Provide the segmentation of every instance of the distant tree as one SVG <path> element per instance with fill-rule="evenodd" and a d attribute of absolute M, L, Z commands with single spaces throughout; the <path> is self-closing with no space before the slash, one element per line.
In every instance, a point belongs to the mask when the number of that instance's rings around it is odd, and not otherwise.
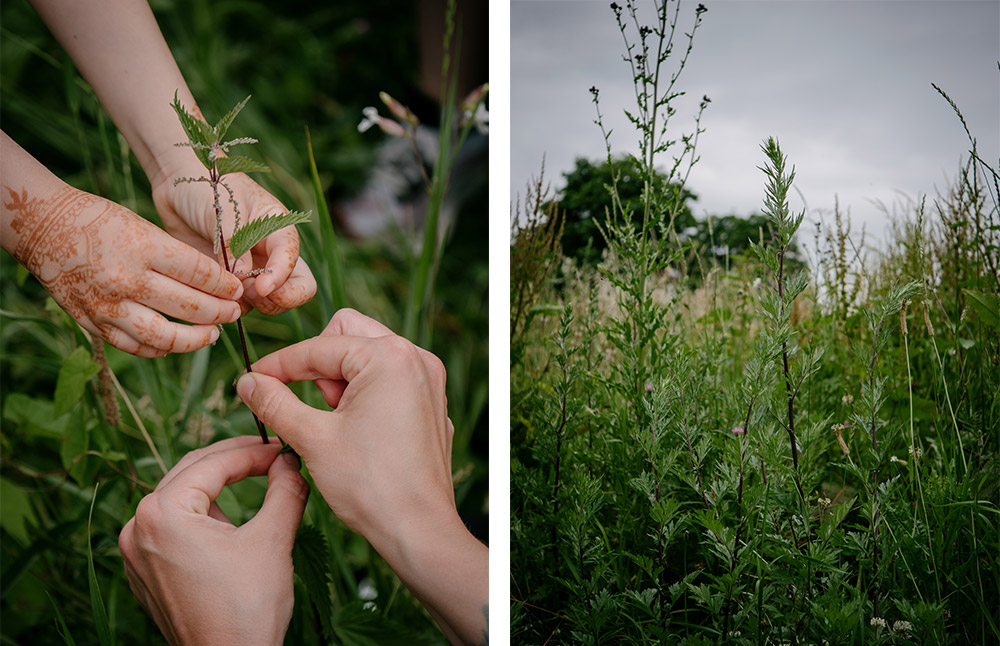
<path fill-rule="evenodd" d="M 563 174 L 567 185 L 560 191 L 558 202 L 565 218 L 562 246 L 563 253 L 585 263 L 596 264 L 607 245 L 596 223 L 603 223 L 612 206 L 612 199 L 607 187 L 612 184 L 614 174 L 618 173 L 617 188 L 621 200 L 634 225 L 638 228 L 641 224 L 643 215 L 642 198 L 644 183 L 638 165 L 626 155 L 610 163 L 606 160 L 596 163 L 584 158 L 576 158 L 574 170 Z M 698 198 L 692 193 L 684 189 L 682 196 L 683 204 L 675 218 L 674 229 L 679 232 L 697 224 L 687 203 Z M 670 195 L 665 174 L 657 172 L 652 179 L 660 195 Z M 660 209 L 661 213 L 669 206 L 661 204 Z"/>
<path fill-rule="evenodd" d="M 596 162 L 577 157 L 573 170 L 563 174 L 566 184 L 559 194 L 557 202 L 565 217 L 561 246 L 564 254 L 586 264 L 597 265 L 607 245 L 597 225 L 603 224 L 612 206 L 612 199 L 607 187 L 611 184 L 614 173 L 618 174 L 617 189 L 626 212 L 630 214 L 634 226 L 639 227 L 643 218 L 642 195 L 644 185 L 639 168 L 631 158 L 623 155 L 609 164 L 607 160 Z M 744 255 L 750 240 L 769 239 L 770 235 L 766 217 L 761 214 L 710 216 L 711 228 L 708 219 L 695 219 L 690 204 L 699 198 L 686 188 L 681 194 L 683 203 L 674 220 L 674 227 L 679 239 L 688 249 L 686 256 L 688 274 L 695 282 L 700 277 L 702 268 L 707 268 L 715 261 L 724 262 L 724 258 Z M 665 174 L 657 172 L 652 182 L 659 187 L 660 195 L 671 195 Z M 790 259 L 797 261 L 797 248 L 793 243 Z M 671 205 L 660 203 L 660 213 L 666 211 Z"/>

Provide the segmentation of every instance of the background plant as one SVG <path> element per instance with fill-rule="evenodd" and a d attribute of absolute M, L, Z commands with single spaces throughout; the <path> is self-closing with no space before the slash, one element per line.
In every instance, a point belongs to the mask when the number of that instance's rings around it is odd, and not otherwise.
<path fill-rule="evenodd" d="M 225 331 L 216 347 L 152 361 L 137 359 L 91 341 L 7 255 L 0 259 L 0 392 L 3 420 L 2 451 L 2 640 L 6 643 L 64 644 L 70 634 L 78 644 L 112 638 L 121 643 L 163 643 L 158 630 L 130 596 L 117 551 L 117 535 L 140 499 L 185 452 L 224 437 L 255 432 L 250 414 L 230 392 L 242 361 L 233 329 Z M 374 140 L 357 132 L 362 106 L 382 89 L 406 101 L 415 94 L 415 18 L 410 7 L 388 2 L 344 3 L 324 8 L 256 3 L 216 5 L 181 0 L 153 5 L 166 38 L 205 114 L 223 114 L 251 89 L 256 95 L 233 128 L 234 138 L 251 134 L 261 140 L 253 155 L 275 171 L 260 182 L 283 202 L 313 209 L 317 216 L 300 228 L 303 255 L 317 277 L 319 291 L 311 303 L 275 318 L 250 313 L 244 318 L 252 358 L 319 333 L 338 306 L 350 305 L 401 331 L 414 264 L 411 241 L 398 245 L 345 239 L 336 222 L 336 200 L 360 188 L 374 155 Z M 114 199 L 156 222 L 147 181 L 91 92 L 26 2 L 11 2 L 2 6 L 0 106 L 5 130 L 56 173 L 78 187 Z M 346 643 L 446 643 L 431 619 L 365 541 L 346 529 L 314 494 L 295 549 L 297 601 L 288 643 Z M 455 425 L 454 456 L 458 509 L 480 537 L 485 538 L 487 479 L 485 406 L 487 401 L 485 194 L 469 201 L 439 244 L 435 299 L 424 315 L 433 334 L 429 348 L 444 360 L 449 374 L 449 413 Z M 263 498 L 264 482 L 250 481 L 225 489 L 219 502 L 235 522 L 248 520 Z M 316 390 L 304 385 L 295 391 L 312 406 L 324 406 Z M 80 588 L 88 567 L 88 552 L 93 554 L 94 588 Z M 106 632 L 93 603 L 100 597 L 108 623 Z M 311 146 L 307 144 L 304 124 L 310 124 Z M 99 368 L 103 351 L 110 371 Z"/>
<path fill-rule="evenodd" d="M 608 246 L 599 264 L 561 257 L 548 238 L 555 211 L 536 208 L 512 238 L 511 258 L 529 256 L 546 239 L 544 261 L 558 267 L 544 283 L 512 271 L 512 296 L 528 290 L 532 317 L 517 319 L 521 346 L 511 365 L 512 640 L 519 643 L 842 644 L 990 643 L 1000 637 L 993 608 L 998 604 L 998 386 L 1000 339 L 993 297 L 1000 287 L 992 270 L 998 250 L 991 228 L 998 216 L 993 168 L 978 158 L 971 135 L 972 156 L 942 195 L 904 203 L 892 214 L 895 232 L 883 250 L 862 247 L 848 237 L 850 222 L 842 212 L 826 232 L 813 272 L 803 264 L 788 265 L 801 218 L 788 205 L 793 175 L 775 139 L 763 144 L 764 222 L 750 237 L 750 252 L 703 257 L 704 269 L 690 282 L 684 241 L 669 224 L 680 207 L 674 185 L 653 181 L 660 191 L 628 204 L 614 171 L 605 182 L 609 206 L 603 218 L 593 210 Z M 691 12 L 674 3 L 655 3 L 657 20 L 669 9 L 670 29 L 643 20 L 645 8 L 629 2 L 611 9 L 625 36 L 628 72 L 636 81 L 636 107 L 628 109 L 647 161 L 660 140 L 676 142 L 674 154 L 663 155 L 659 172 L 668 178 L 677 161 L 694 159 L 696 138 L 651 130 L 643 109 L 653 92 L 647 88 L 660 34 L 693 33 Z M 649 220 L 631 217 L 649 204 Z"/>

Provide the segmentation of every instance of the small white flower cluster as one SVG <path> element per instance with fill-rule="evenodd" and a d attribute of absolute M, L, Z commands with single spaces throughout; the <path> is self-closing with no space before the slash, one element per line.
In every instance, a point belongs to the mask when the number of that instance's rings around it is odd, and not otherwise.
<path fill-rule="evenodd" d="M 820 507 L 825 509 L 825 508 L 829 507 L 832 503 L 831 499 L 824 497 L 820 497 L 818 500 Z"/>
<path fill-rule="evenodd" d="M 919 459 L 922 454 L 920 447 L 914 447 L 912 446 L 908 448 L 909 455 L 915 460 Z"/>
<path fill-rule="evenodd" d="M 896 620 L 891 627 L 892 632 L 898 634 L 902 637 L 908 637 L 913 628 L 911 622 L 904 620 Z M 870 625 L 880 629 L 888 629 L 888 624 L 884 618 L 875 616 L 870 619 Z"/>
<path fill-rule="evenodd" d="M 852 404 L 853 402 L 853 396 L 849 394 L 845 393 L 842 398 L 842 401 L 843 405 L 848 406 Z"/>

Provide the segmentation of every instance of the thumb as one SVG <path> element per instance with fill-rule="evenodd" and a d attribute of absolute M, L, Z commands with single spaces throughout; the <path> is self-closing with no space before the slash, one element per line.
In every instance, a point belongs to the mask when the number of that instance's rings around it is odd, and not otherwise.
<path fill-rule="evenodd" d="M 245 526 L 255 532 L 266 532 L 268 536 L 268 543 L 291 549 L 309 494 L 309 485 L 299 472 L 300 465 L 298 457 L 292 453 L 283 453 L 276 456 L 267 473 L 268 480 L 267 491 L 262 506 L 256 515 Z"/>
<path fill-rule="evenodd" d="M 244 402 L 261 420 L 301 454 L 305 455 L 308 451 L 309 440 L 314 435 L 316 427 L 329 422 L 324 419 L 325 413 L 302 403 L 292 391 L 282 382 L 274 377 L 254 372 L 250 372 L 243 375 L 236 384 L 238 394 Z"/>

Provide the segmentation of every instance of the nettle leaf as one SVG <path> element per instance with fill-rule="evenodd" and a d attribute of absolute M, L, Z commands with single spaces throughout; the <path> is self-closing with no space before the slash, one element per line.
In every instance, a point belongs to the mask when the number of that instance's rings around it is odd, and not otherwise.
<path fill-rule="evenodd" d="M 189 113 L 179 101 L 177 91 L 171 104 L 178 117 L 189 139 L 189 142 L 198 158 L 208 170 L 212 167 L 209 157 L 209 150 L 216 141 L 212 128 L 202 120 Z"/>
<path fill-rule="evenodd" d="M 251 221 L 235 231 L 228 242 L 234 258 L 239 258 L 259 242 L 268 236 L 285 227 L 307 222 L 310 220 L 311 212 L 303 212 L 293 211 L 288 213 L 268 216 Z"/>
<path fill-rule="evenodd" d="M 93 360 L 89 351 L 81 345 L 64 362 L 58 375 L 54 398 L 54 417 L 59 417 L 69 412 L 83 394 L 86 383 L 100 372 L 100 366 Z"/>
<path fill-rule="evenodd" d="M 235 155 L 227 157 L 221 157 L 216 160 L 216 167 L 219 175 L 237 172 L 270 172 L 269 167 L 262 163 L 244 156 Z"/>
<path fill-rule="evenodd" d="M 330 591 L 330 576 L 329 565 L 330 561 L 326 536 L 313 525 L 303 525 L 298 531 L 293 548 L 293 562 L 295 573 L 302 579 L 309 597 L 320 618 L 325 639 L 333 640 L 333 607 Z"/>
<path fill-rule="evenodd" d="M 214 126 L 213 130 L 216 141 L 221 141 L 225 135 L 235 118 L 248 102 L 252 95 L 248 95 L 244 100 L 239 103 Z"/>

